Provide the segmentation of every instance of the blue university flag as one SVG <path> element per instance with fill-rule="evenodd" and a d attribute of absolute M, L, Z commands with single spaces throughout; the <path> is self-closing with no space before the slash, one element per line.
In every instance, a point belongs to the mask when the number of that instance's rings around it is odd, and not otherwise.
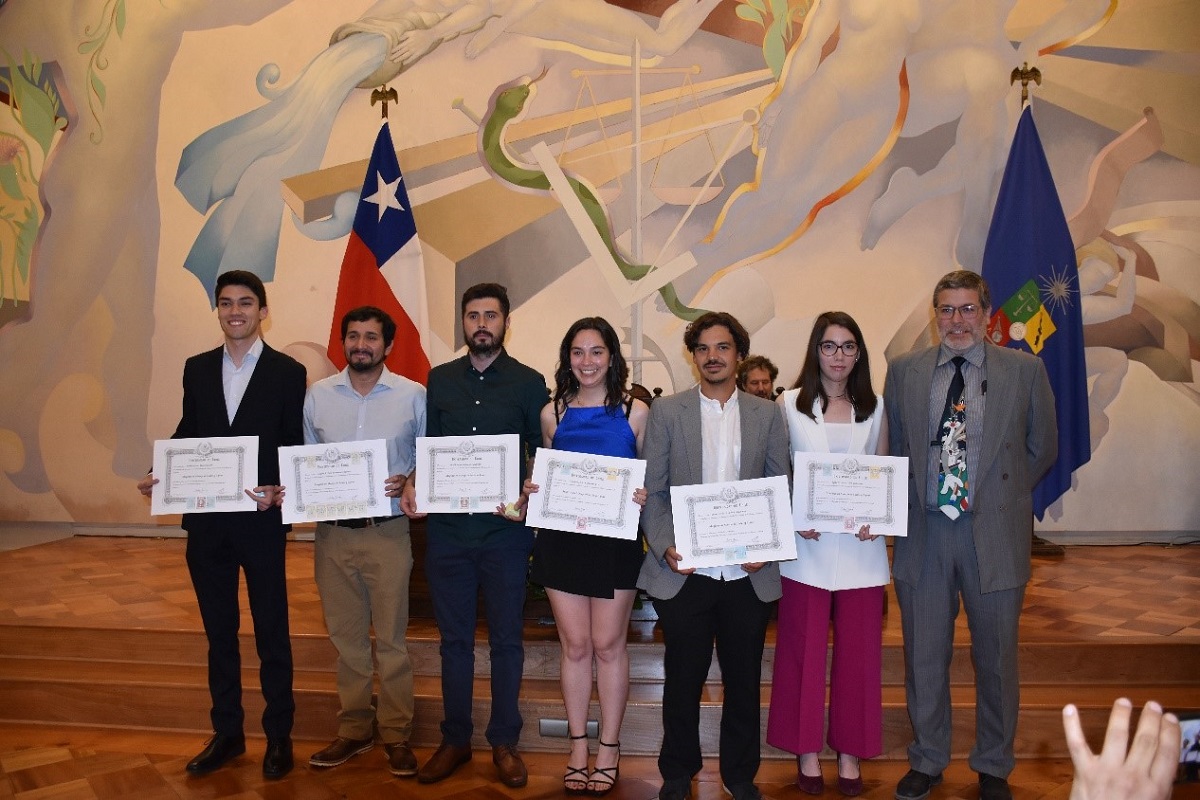
<path fill-rule="evenodd" d="M 1058 432 L 1058 459 L 1033 491 L 1034 514 L 1041 520 L 1046 509 L 1070 487 L 1072 472 L 1089 461 L 1091 451 L 1080 293 L 1074 245 L 1029 106 L 1022 113 L 1009 155 L 985 247 L 982 274 L 990 286 L 993 314 L 987 331 L 993 343 L 1029 352 L 1043 359 L 1055 397 Z"/>

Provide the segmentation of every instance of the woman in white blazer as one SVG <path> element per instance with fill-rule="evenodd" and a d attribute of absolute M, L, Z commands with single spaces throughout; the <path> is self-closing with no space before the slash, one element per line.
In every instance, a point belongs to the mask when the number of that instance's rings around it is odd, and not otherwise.
<path fill-rule="evenodd" d="M 828 744 L 838 755 L 838 786 L 844 795 L 858 795 L 863 788 L 858 759 L 875 757 L 882 752 L 881 642 L 884 589 L 890 578 L 885 541 L 864 525 L 855 533 L 810 530 L 796 532 L 797 560 L 779 564 L 783 581 L 767 738 L 769 744 L 797 754 L 797 785 L 804 793 L 819 794 L 825 789 L 818 756 L 824 745 L 826 658 L 829 627 L 832 619 L 834 646 L 831 671 Z M 815 321 L 802 370 L 793 388 L 779 397 L 787 423 L 791 452 L 821 452 L 887 455 L 887 435 L 883 401 L 872 389 L 868 354 L 858 324 L 844 312 L 825 312 Z"/>

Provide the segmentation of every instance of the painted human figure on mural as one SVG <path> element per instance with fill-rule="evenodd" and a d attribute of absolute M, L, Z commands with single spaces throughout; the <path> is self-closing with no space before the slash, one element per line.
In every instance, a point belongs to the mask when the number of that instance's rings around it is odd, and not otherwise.
<path fill-rule="evenodd" d="M 960 265 L 979 268 L 992 204 L 1017 107 L 1009 89 L 1009 73 L 1022 57 L 1031 60 L 1042 48 L 1094 26 L 1109 8 L 1112 0 L 1077 0 L 1045 22 L 1015 50 L 1003 28 L 1017 0 L 967 5 L 953 0 L 821 0 L 806 17 L 803 31 L 786 64 L 779 86 L 760 110 L 756 183 L 735 192 L 719 217 L 709 244 L 695 249 L 699 262 L 720 268 L 752 262 L 781 250 L 803 233 L 822 206 L 853 190 L 900 137 L 917 136 L 947 122 L 958 121 L 955 143 L 933 170 L 919 176 L 908 166 L 897 169 L 885 194 L 873 206 L 863 234 L 863 246 L 870 249 L 895 221 L 924 200 L 956 191 L 964 192 L 962 221 L 955 254 Z M 833 36 L 837 38 L 831 52 L 822 57 Z"/>

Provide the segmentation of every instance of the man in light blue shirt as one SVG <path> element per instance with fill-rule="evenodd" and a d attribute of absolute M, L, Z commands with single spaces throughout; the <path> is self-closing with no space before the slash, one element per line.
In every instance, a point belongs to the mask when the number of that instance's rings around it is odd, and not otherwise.
<path fill-rule="evenodd" d="M 388 370 L 384 362 L 392 347 L 397 325 L 381 308 L 365 306 L 348 311 L 340 323 L 347 368 L 310 386 L 306 397 L 303 416 L 305 443 L 311 444 L 383 439 L 387 444 L 389 478 L 385 481 L 385 494 L 393 499 L 390 517 L 345 519 L 317 524 L 314 569 L 329 635 L 338 652 L 337 683 L 341 706 L 337 739 L 309 759 L 312 767 L 334 767 L 373 747 L 375 726 L 386 750 L 389 770 L 396 776 L 416 776 L 418 763 L 408 744 L 413 720 L 413 671 L 406 644 L 409 603 L 409 580 L 413 561 L 408 519 L 401 513 L 398 499 L 415 466 L 415 438 L 425 435 L 425 388 Z M 378 709 L 371 707 L 373 666 L 377 666 L 380 679 Z M 371 627 L 376 633 L 375 661 L 372 665 Z"/>

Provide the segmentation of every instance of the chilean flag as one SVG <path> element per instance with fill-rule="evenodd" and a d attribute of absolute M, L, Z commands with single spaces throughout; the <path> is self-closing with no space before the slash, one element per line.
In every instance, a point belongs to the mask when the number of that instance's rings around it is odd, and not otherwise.
<path fill-rule="evenodd" d="M 428 316 L 422 254 L 414 218 L 393 145 L 388 123 L 384 121 L 376 139 L 341 268 L 327 352 L 329 359 L 341 370 L 346 364 L 341 338 L 341 320 L 346 312 L 363 305 L 377 306 L 388 313 L 398 325 L 393 348 L 386 362 L 389 370 L 425 385 L 430 365 L 427 346 Z"/>

